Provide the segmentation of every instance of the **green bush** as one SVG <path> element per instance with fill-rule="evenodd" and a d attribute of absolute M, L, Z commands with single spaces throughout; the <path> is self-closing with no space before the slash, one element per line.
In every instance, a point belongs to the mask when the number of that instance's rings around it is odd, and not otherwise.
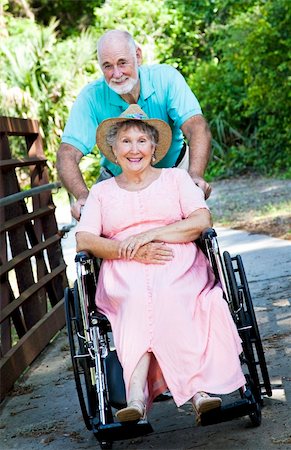
<path fill-rule="evenodd" d="M 214 176 L 218 173 L 222 176 L 229 176 L 230 167 L 236 173 L 243 173 L 249 169 L 264 174 L 290 176 L 291 149 L 289 120 L 290 114 L 290 83 L 287 56 L 290 51 L 290 39 L 287 31 L 290 27 L 290 9 L 288 0 L 267 0 L 236 16 L 219 30 L 215 30 L 216 40 L 214 47 L 215 57 L 210 61 L 203 61 L 198 67 L 195 74 L 189 77 L 190 84 L 199 97 L 204 111 L 209 120 L 214 138 L 213 153 L 213 160 L 209 167 L 209 174 Z M 223 142 L 219 134 L 218 121 L 224 124 L 224 137 Z"/>
<path fill-rule="evenodd" d="M 9 17 L 7 27 L 9 34 L 1 39 L 0 48 L 0 57 L 2 64 L 0 70 L 0 107 L 3 115 L 35 119 L 39 120 L 41 132 L 44 139 L 44 150 L 48 158 L 52 176 L 55 176 L 55 156 L 68 115 L 70 109 L 76 96 L 80 90 L 91 78 L 96 77 L 97 67 L 95 52 L 95 40 L 88 31 L 83 32 L 77 37 L 73 37 L 66 40 L 58 40 L 57 30 L 58 22 L 53 19 L 46 28 L 28 19 L 17 19 Z"/>

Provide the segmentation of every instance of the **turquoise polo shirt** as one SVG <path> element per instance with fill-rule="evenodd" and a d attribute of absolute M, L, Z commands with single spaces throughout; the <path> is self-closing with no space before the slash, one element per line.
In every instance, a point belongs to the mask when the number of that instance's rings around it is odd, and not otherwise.
<path fill-rule="evenodd" d="M 180 128 L 186 120 L 195 115 L 202 114 L 200 106 L 197 99 L 187 84 L 183 76 L 174 68 L 165 64 L 139 67 L 140 89 L 139 105 L 150 118 L 160 118 L 169 124 L 172 130 L 172 144 L 164 158 L 155 167 L 174 167 L 183 144 L 183 134 Z M 88 84 L 80 93 L 74 103 L 62 136 L 62 142 L 72 145 L 86 155 L 91 152 L 96 143 L 96 129 L 102 121 L 111 117 L 117 117 L 130 106 L 119 95 L 109 88 L 103 76 L 101 78 Z M 119 167 L 102 156 L 101 165 L 108 168 L 115 176 L 121 172 Z"/>

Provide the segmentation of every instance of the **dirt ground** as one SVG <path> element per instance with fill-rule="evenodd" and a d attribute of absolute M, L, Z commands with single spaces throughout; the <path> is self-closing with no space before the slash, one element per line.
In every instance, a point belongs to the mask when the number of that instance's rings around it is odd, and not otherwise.
<path fill-rule="evenodd" d="M 248 271 L 247 275 L 263 344 L 272 387 L 273 396 L 264 398 L 261 427 L 252 428 L 248 417 L 205 427 L 196 426 L 190 403 L 177 409 L 172 400 L 156 403 L 148 418 L 155 432 L 143 438 L 115 442 L 112 450 L 190 450 L 198 448 L 205 450 L 291 450 L 291 401 L 290 324 L 291 283 L 290 274 L 291 257 L 290 234 L 291 202 L 291 181 L 273 180 L 251 177 L 212 183 L 213 191 L 209 203 L 214 215 L 214 226 L 227 225 L 249 231 L 252 239 L 245 235 L 243 260 Z M 44 448 L 50 450 L 91 450 L 100 448 L 92 433 L 86 429 L 82 420 L 74 383 L 66 331 L 64 328 L 17 383 L 14 390 L 1 405 L 1 450 L 38 450 Z M 239 231 L 231 229 L 225 244 L 232 242 L 232 235 L 240 235 Z M 253 233 L 262 233 L 282 238 L 271 240 Z"/>
<path fill-rule="evenodd" d="M 212 189 L 212 193 L 209 199 L 209 205 L 212 211 L 215 225 L 219 225 L 228 226 L 234 229 L 243 229 L 251 233 L 259 233 L 283 239 L 291 240 L 291 180 L 287 180 L 267 178 L 256 176 L 248 176 L 235 179 L 223 180 L 211 183 Z"/>

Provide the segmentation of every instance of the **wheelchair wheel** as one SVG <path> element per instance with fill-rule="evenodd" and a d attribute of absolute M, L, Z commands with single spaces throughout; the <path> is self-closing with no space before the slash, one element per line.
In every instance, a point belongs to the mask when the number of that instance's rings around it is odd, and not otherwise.
<path fill-rule="evenodd" d="M 65 306 L 66 320 L 71 356 L 76 388 L 81 410 L 85 424 L 88 430 L 92 430 L 92 420 L 96 414 L 96 390 L 92 380 L 94 380 L 93 375 L 93 370 L 90 364 L 90 357 L 82 357 L 82 355 L 86 355 L 84 343 L 77 333 L 84 335 L 84 331 L 80 322 L 78 323 L 76 311 L 76 304 L 78 304 L 78 300 L 74 299 L 77 290 L 75 287 L 73 295 L 72 289 L 66 288 L 65 295 Z"/>
<path fill-rule="evenodd" d="M 253 395 L 254 388 L 253 383 L 250 376 L 247 374 L 245 375 L 246 381 L 246 385 L 247 389 L 243 396 L 245 398 L 249 401 L 254 405 L 254 409 L 252 411 L 249 415 L 249 417 L 253 426 L 256 427 L 260 426 L 262 418 L 261 409 L 261 405 L 260 403 L 255 401 L 255 399 Z"/>
<path fill-rule="evenodd" d="M 272 395 L 272 391 L 263 349 L 256 318 L 255 313 L 241 256 L 231 257 L 228 252 L 224 252 L 223 256 L 227 275 L 235 322 L 242 340 L 243 352 L 243 358 L 247 365 L 249 371 L 248 384 L 257 402 L 262 405 L 262 394 Z M 265 392 L 261 392 L 264 387 Z"/>
<path fill-rule="evenodd" d="M 85 384 L 86 392 L 86 396 L 88 400 L 87 415 L 90 417 L 95 417 L 99 416 L 96 387 L 95 384 L 95 367 L 94 362 L 89 356 L 86 358 L 79 359 L 81 365 L 86 369 L 86 373 L 90 373 L 90 380 L 88 380 L 86 376 Z M 81 312 L 79 294 L 77 282 L 75 282 L 74 287 L 74 297 L 75 319 L 80 354 L 84 355 L 89 354 L 84 344 L 85 340 L 81 337 L 84 336 L 84 325 Z M 105 406 L 105 420 L 107 424 L 114 422 L 112 411 L 107 399 L 108 398 L 104 398 Z M 110 448 L 111 442 L 100 443 L 101 448 Z M 104 367 L 103 372 L 104 374 Z"/>

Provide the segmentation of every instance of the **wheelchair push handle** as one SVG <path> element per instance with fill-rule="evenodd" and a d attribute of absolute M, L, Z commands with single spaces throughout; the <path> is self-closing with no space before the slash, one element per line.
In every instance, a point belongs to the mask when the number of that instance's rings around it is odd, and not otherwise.
<path fill-rule="evenodd" d="M 217 237 L 217 233 L 216 233 L 215 229 L 211 228 L 208 228 L 204 230 L 203 231 L 201 234 L 201 238 L 204 242 L 207 239 L 211 239 Z"/>
<path fill-rule="evenodd" d="M 75 262 L 78 263 L 83 263 L 87 262 L 91 260 L 93 256 L 89 253 L 85 251 L 81 251 L 77 253 L 75 257 Z"/>

